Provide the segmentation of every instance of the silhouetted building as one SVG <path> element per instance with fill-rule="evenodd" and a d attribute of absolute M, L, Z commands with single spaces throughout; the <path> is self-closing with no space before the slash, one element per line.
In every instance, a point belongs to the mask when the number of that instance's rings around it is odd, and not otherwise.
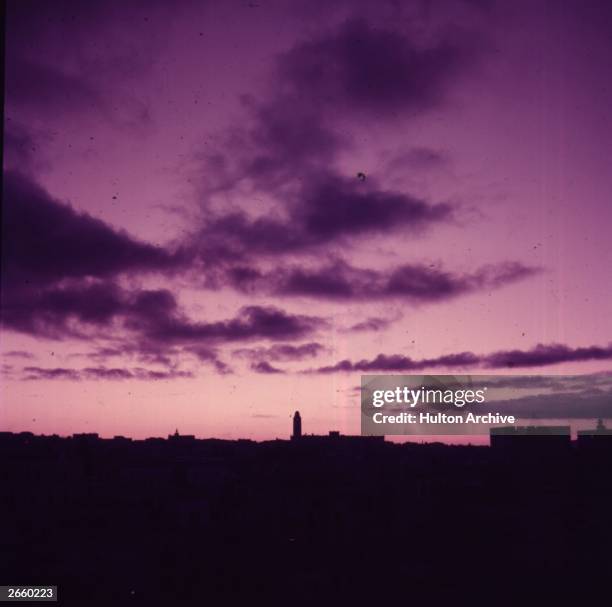
<path fill-rule="evenodd" d="M 89 444 L 97 442 L 100 438 L 98 433 L 77 433 L 72 435 L 72 439 L 76 442 L 83 443 L 87 443 Z"/>
<path fill-rule="evenodd" d="M 177 428 L 174 434 L 168 436 L 168 441 L 175 443 L 180 442 L 182 443 L 187 442 L 191 442 L 195 441 L 195 435 L 180 435 Z"/>
<path fill-rule="evenodd" d="M 299 411 L 296 411 L 293 417 L 293 429 L 292 440 L 301 438 L 302 434 L 301 417 Z"/>
<path fill-rule="evenodd" d="M 577 438 L 578 446 L 581 447 L 591 448 L 598 447 L 612 448 L 612 428 L 607 428 L 604 424 L 602 419 L 599 419 L 596 428 L 577 431 Z"/>
<path fill-rule="evenodd" d="M 120 435 L 116 435 L 112 438 L 113 442 L 118 443 L 127 444 L 132 442 L 132 438 L 127 437 Z"/>
<path fill-rule="evenodd" d="M 490 429 L 490 439 L 491 447 L 498 448 L 509 448 L 550 449 L 568 449 L 571 445 L 571 428 L 568 426 L 509 426 L 505 427 L 495 427 Z"/>
<path fill-rule="evenodd" d="M 353 445 L 357 444 L 368 445 L 385 443 L 385 436 L 379 436 L 344 435 L 336 430 L 329 431 L 327 435 L 302 434 L 302 421 L 299 411 L 296 411 L 293 417 L 293 433 L 290 440 L 301 439 L 301 444 L 305 445 L 324 444 L 346 445 L 350 443 Z"/>

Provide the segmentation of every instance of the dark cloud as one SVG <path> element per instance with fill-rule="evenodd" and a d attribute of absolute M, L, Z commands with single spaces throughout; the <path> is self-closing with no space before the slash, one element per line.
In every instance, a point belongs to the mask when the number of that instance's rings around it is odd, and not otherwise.
<path fill-rule="evenodd" d="M 397 295 L 426 300 L 435 300 L 448 298 L 461 294 L 478 290 L 498 287 L 532 275 L 538 270 L 515 262 L 508 262 L 501 264 L 488 266 L 473 273 L 458 276 L 429 267 L 410 265 L 405 265 L 393 271 L 389 278 L 384 290 L 390 296 Z"/>
<path fill-rule="evenodd" d="M 311 187 L 308 183 L 303 200 L 303 206 L 298 214 L 307 233 L 316 240 L 326 241 L 344 236 L 383 232 L 394 230 L 419 229 L 450 219 L 452 208 L 447 204 L 430 205 L 420 199 L 404 194 L 367 187 L 362 181 L 329 175 L 321 175 Z"/>
<path fill-rule="evenodd" d="M 254 198 L 262 192 L 276 201 L 276 206 L 265 215 L 255 215 L 242 209 L 213 213 L 206 202 L 204 224 L 195 239 L 203 259 L 210 265 L 225 260 L 243 259 L 248 256 L 293 254 L 315 248 L 339 246 L 362 237 L 393 233 L 415 235 L 427 228 L 453 220 L 455 208 L 447 202 L 432 203 L 418 196 L 384 187 L 373 176 L 364 181 L 342 175 L 335 166 L 340 153 L 352 149 L 353 142 L 338 126 L 339 112 L 345 120 L 358 120 L 361 111 L 374 112 L 370 119 L 406 110 L 412 113 L 432 107 L 439 103 L 447 86 L 473 54 L 473 42 L 443 40 L 421 47 L 399 30 L 377 29 L 360 20 L 349 20 L 332 31 L 298 45 L 279 57 L 270 95 L 259 102 L 249 99 L 245 102 L 250 124 L 238 132 L 234 128 L 225 153 L 217 151 L 208 156 L 206 175 L 219 175 L 205 188 L 209 194 L 222 190 L 243 192 L 252 187 Z M 432 163 L 440 158 L 424 148 L 414 148 L 412 160 Z M 249 276 L 236 275 L 237 282 Z"/>
<path fill-rule="evenodd" d="M 281 217 L 268 217 L 250 218 L 246 213 L 237 211 L 210 220 L 196 238 L 201 242 L 200 248 L 203 260 L 207 264 L 212 264 L 230 259 L 242 259 L 251 255 L 272 254 L 281 254 L 302 249 L 315 244 L 299 227 Z M 244 281 L 254 277 L 245 273 L 243 268 L 242 273 L 238 272 L 235 277 L 237 281 Z"/>
<path fill-rule="evenodd" d="M 351 139 L 337 124 L 366 118 L 370 122 L 401 116 L 411 117 L 417 112 L 437 107 L 457 76 L 474 61 L 483 46 L 479 36 L 445 32 L 429 36 L 427 42 L 418 42 L 415 33 L 400 29 L 409 21 L 396 22 L 394 27 L 377 27 L 361 19 L 349 19 L 300 42 L 277 58 L 269 95 L 261 101 L 243 98 L 252 124 L 238 132 L 233 128 L 228 145 L 228 155 L 216 151 L 208 156 L 208 173 L 220 174 L 214 180 L 216 187 L 228 188 L 247 178 L 269 192 L 289 183 L 312 180 L 313 172 L 331 168 L 340 151 L 351 149 Z M 424 160 L 423 148 L 415 148 L 414 156 Z"/>
<path fill-rule="evenodd" d="M 247 292 L 251 291 L 258 287 L 260 282 L 266 280 L 266 274 L 259 269 L 246 265 L 235 265 L 228 268 L 224 268 L 211 279 L 210 273 L 208 279 L 215 288 L 222 286 L 230 286 L 240 291 Z"/>
<path fill-rule="evenodd" d="M 340 244 L 347 239 L 363 236 L 401 232 L 416 234 L 433 225 L 451 221 L 454 207 L 445 203 L 431 204 L 409 195 L 377 188 L 375 184 L 369 185 L 355 179 L 342 177 L 326 171 L 319 171 L 310 175 L 307 182 L 300 186 L 298 194 L 285 196 L 286 207 L 283 213 L 254 218 L 242 211 L 236 211 L 209 219 L 197 238 L 202 243 L 200 247 L 204 261 L 211 263 L 224 259 L 237 259 L 255 254 L 264 255 L 281 255 L 321 246 Z M 238 280 L 244 277 L 237 275 Z"/>
<path fill-rule="evenodd" d="M 96 368 L 86 368 L 81 371 L 81 377 L 89 379 L 128 379 L 151 380 L 165 380 L 181 378 L 189 378 L 194 377 L 192 373 L 187 371 L 173 370 L 163 370 L 165 371 L 137 368 L 129 370 L 118 368 L 112 368 L 98 367 Z"/>
<path fill-rule="evenodd" d="M 105 223 L 52 198 L 41 188 L 25 176 L 10 171 L 4 177 L 2 212 L 2 279 L 4 288 L 30 288 L 55 282 L 65 278 L 106 277 L 125 271 L 159 271 L 173 268 L 185 261 L 184 253 L 171 253 L 159 247 L 137 241 L 125 233 L 117 231 Z"/>
<path fill-rule="evenodd" d="M 390 325 L 392 321 L 388 319 L 371 317 L 363 321 L 357 323 L 351 326 L 348 330 L 352 332 L 379 331 L 385 330 Z"/>
<path fill-rule="evenodd" d="M 596 346 L 573 348 L 563 345 L 556 344 L 546 345 L 539 344 L 533 349 L 526 351 L 515 350 L 507 351 L 501 351 L 486 355 L 479 355 L 468 352 L 464 352 L 427 359 L 415 360 L 403 355 L 389 355 L 379 354 L 376 358 L 369 360 L 365 359 L 355 362 L 344 360 L 333 365 L 317 368 L 315 372 L 322 373 L 345 372 L 385 372 L 418 371 L 431 368 L 443 367 L 450 368 L 456 367 L 460 368 L 478 366 L 492 368 L 539 367 L 568 362 L 580 362 L 598 360 L 612 360 L 612 345 L 605 347 Z"/>
<path fill-rule="evenodd" d="M 186 350 L 194 354 L 200 361 L 212 364 L 216 371 L 220 374 L 224 375 L 233 373 L 231 367 L 221 360 L 216 350 L 203 346 L 187 347 Z"/>
<path fill-rule="evenodd" d="M 80 369 L 56 368 L 26 367 L 23 369 L 24 375 L 23 380 L 45 380 L 62 379 L 75 381 L 84 380 L 165 380 L 181 378 L 190 378 L 194 375 L 189 372 L 176 370 L 166 371 L 162 371 L 139 368 L 129 370 L 122 368 L 91 367 Z"/>
<path fill-rule="evenodd" d="M 334 299 L 372 300 L 390 298 L 397 298 L 423 302 L 444 300 L 468 293 L 499 287 L 533 275 L 537 270 L 518 263 L 506 263 L 484 267 L 471 274 L 455 274 L 443 271 L 431 266 L 407 264 L 385 272 L 353 267 L 343 261 L 336 261 L 329 265 L 313 269 L 295 267 L 287 270 L 277 269 L 269 279 L 272 291 L 276 294 L 290 296 L 303 296 Z"/>
<path fill-rule="evenodd" d="M 243 341 L 257 339 L 289 340 L 302 338 L 325 326 L 325 322 L 321 319 L 313 316 L 289 314 L 275 307 L 248 306 L 241 309 L 235 318 L 223 321 L 199 323 L 192 322 L 178 316 L 174 316 L 150 323 L 150 319 L 145 318 L 141 327 L 151 338 L 166 342 L 186 342 L 201 341 L 220 342 Z"/>
<path fill-rule="evenodd" d="M 111 359 L 121 357 L 125 357 L 134 358 L 141 363 L 148 364 L 161 365 L 168 368 L 175 368 L 177 365 L 177 360 L 181 352 L 180 348 L 159 344 L 146 339 L 133 339 L 131 335 L 128 340 L 122 341 L 116 338 L 112 339 L 113 346 L 108 346 L 98 347 L 91 351 L 84 354 L 74 354 L 75 357 L 86 357 L 97 364 L 106 363 Z"/>
<path fill-rule="evenodd" d="M 133 378 L 133 374 L 126 369 L 120 368 L 91 367 L 82 370 L 80 374 L 88 378 L 111 380 L 120 380 Z"/>
<path fill-rule="evenodd" d="M 486 376 L 486 382 L 472 378 L 471 386 L 482 386 L 486 385 L 491 388 L 511 388 L 517 390 L 547 389 L 552 392 L 563 392 L 578 391 L 583 393 L 589 390 L 612 389 L 612 372 L 608 371 L 579 375 L 517 375 L 507 375 L 494 377 Z"/>
<path fill-rule="evenodd" d="M 11 357 L 29 359 L 35 358 L 33 354 L 29 352 L 21 350 L 12 350 L 14 351 L 9 351 L 4 353 L 3 355 L 7 357 Z"/>
<path fill-rule="evenodd" d="M 367 292 L 373 291 L 370 286 L 375 282 L 378 276 L 375 271 L 355 268 L 343 262 L 338 261 L 331 265 L 313 270 L 297 267 L 279 273 L 275 278 L 277 282 L 273 289 L 279 294 L 286 295 L 309 296 L 321 298 L 341 299 L 360 298 Z"/>
<path fill-rule="evenodd" d="M 123 292 L 113 284 L 104 282 L 83 284 L 45 289 L 13 289 L 2 292 L 2 323 L 5 328 L 34 335 L 55 338 L 61 338 L 67 336 L 78 336 L 80 332 L 79 323 L 101 328 L 108 327 L 117 316 L 126 312 L 126 304 Z"/>
<path fill-rule="evenodd" d="M 245 348 L 236 350 L 232 353 L 235 356 L 248 358 L 256 360 L 277 361 L 292 361 L 315 357 L 326 350 L 322 344 L 315 342 L 311 342 L 297 345 L 287 344 L 274 344 L 270 347 L 250 348 Z"/>
<path fill-rule="evenodd" d="M 377 28 L 362 19 L 355 18 L 348 20 L 336 29 L 304 42 L 298 44 L 281 58 L 279 68 L 281 79 L 296 97 L 317 105 L 328 106 L 350 112 L 362 111 L 375 118 L 401 113 L 427 110 L 437 106 L 444 100 L 448 86 L 467 67 L 473 63 L 479 49 L 478 39 L 473 36 L 449 36 L 426 45 L 419 45 L 401 30 Z"/>
<path fill-rule="evenodd" d="M 100 367 L 106 365 L 111 359 L 124 357 L 136 359 L 140 363 L 151 365 L 161 365 L 170 371 L 177 369 L 185 354 L 194 355 L 198 361 L 209 364 L 218 374 L 228 374 L 233 372 L 229 366 L 221 360 L 216 349 L 201 345 L 183 347 L 170 345 L 154 341 L 145 337 L 136 337 L 136 339 L 127 339 L 118 343 L 114 339 L 115 345 L 99 347 L 90 352 L 71 355 L 75 357 L 85 357 L 96 363 Z"/>
<path fill-rule="evenodd" d="M 134 96 L 131 90 L 120 86 L 149 69 L 165 43 L 168 22 L 180 8 L 162 0 L 122 2 L 118 0 L 94 0 L 85 3 L 74 0 L 11 0 L 7 3 L 6 18 L 6 80 L 5 89 L 7 108 L 12 111 L 25 112 L 36 119 L 94 111 L 97 118 L 106 118 L 124 127 L 149 121 L 145 105 Z M 134 31 L 143 31 L 147 34 L 140 37 L 138 45 L 134 44 Z"/>
<path fill-rule="evenodd" d="M 273 366 L 267 361 L 261 361 L 259 362 L 251 364 L 251 369 L 257 373 L 264 374 L 281 374 L 285 372 Z"/>
<path fill-rule="evenodd" d="M 13 374 L 14 367 L 15 366 L 4 363 L 0 366 L 0 373 L 3 375 L 8 378 L 12 378 Z"/>
<path fill-rule="evenodd" d="M 320 107 L 297 105 L 295 99 L 280 96 L 258 106 L 250 101 L 247 105 L 252 114 L 252 127 L 248 132 L 246 141 L 249 153 L 243 164 L 243 171 L 258 184 L 269 189 L 274 189 L 302 175 L 306 179 L 310 173 L 332 164 L 340 150 L 348 148 L 349 143 L 345 137 L 324 124 L 320 112 Z"/>
<path fill-rule="evenodd" d="M 375 359 L 369 360 L 365 359 L 354 363 L 348 360 L 344 360 L 332 366 L 321 367 L 315 371 L 319 373 L 324 373 L 356 371 L 365 373 L 372 372 L 387 372 L 412 371 L 421 370 L 434 367 L 460 367 L 471 366 L 479 362 L 478 356 L 468 352 L 464 352 L 430 359 L 414 360 L 409 357 L 401 355 L 389 355 L 379 354 Z"/>
<path fill-rule="evenodd" d="M 5 327 L 15 330 L 45 337 L 86 336 L 83 325 L 90 329 L 106 330 L 118 323 L 135 334 L 144 344 L 187 344 L 197 342 L 221 342 L 244 341 L 256 339 L 291 340 L 305 337 L 326 325 L 324 320 L 314 316 L 290 314 L 271 306 L 248 306 L 241 309 L 236 317 L 228 320 L 209 322 L 193 322 L 180 310 L 172 293 L 166 289 L 127 291 L 109 282 L 92 282 L 88 283 L 42 289 L 35 292 L 30 289 L 21 299 L 15 294 L 3 301 L 2 320 Z"/>
<path fill-rule="evenodd" d="M 565 420 L 595 418 L 612 419 L 612 390 L 596 392 L 586 390 L 581 392 L 557 392 L 553 394 L 539 394 L 523 396 L 509 400 L 492 400 L 487 403 L 489 409 L 504 415 L 514 415 L 519 419 L 550 419 Z"/>
<path fill-rule="evenodd" d="M 176 306 L 173 295 L 166 291 L 140 291 L 130 294 L 120 289 L 114 281 L 122 274 L 165 272 L 185 267 L 188 258 L 184 251 L 170 252 L 162 248 L 140 242 L 108 225 L 53 198 L 27 177 L 15 172 L 7 172 L 4 181 L 2 212 L 2 322 L 5 328 L 50 337 L 60 337 L 79 334 L 81 324 L 102 328 L 110 326 L 118 317 L 168 316 Z"/>
<path fill-rule="evenodd" d="M 23 369 L 25 374 L 23 378 L 25 380 L 31 380 L 44 379 L 46 380 L 59 379 L 80 380 L 80 374 L 75 369 L 59 368 L 45 368 L 30 366 Z"/>
<path fill-rule="evenodd" d="M 64 281 L 61 285 L 45 288 L 13 289 L 3 292 L 2 321 L 5 328 L 46 337 L 61 338 L 66 336 L 85 337 L 89 335 L 87 328 L 102 331 L 111 328 L 114 323 L 122 322 L 127 328 L 141 330 L 143 336 L 147 336 L 146 328 L 166 323 L 177 314 L 178 307 L 173 295 L 168 290 L 146 290 L 126 291 L 110 281 L 81 280 L 77 281 Z M 131 351 L 135 344 L 128 344 L 127 351 Z M 122 346 L 121 353 L 126 353 L 126 346 Z"/>
<path fill-rule="evenodd" d="M 486 365 L 493 368 L 536 367 L 567 362 L 578 362 L 596 360 L 612 360 L 612 345 L 605 347 L 592 346 L 588 347 L 571 348 L 565 345 L 558 344 L 544 345 L 540 344 L 528 351 L 514 350 L 497 352 L 486 357 Z"/>
<path fill-rule="evenodd" d="M 175 297 L 168 289 L 159 289 L 157 290 L 145 290 L 136 292 L 129 303 L 127 312 L 134 319 L 133 324 L 136 326 L 143 322 L 148 325 L 162 324 L 168 321 L 176 315 L 178 307 Z"/>

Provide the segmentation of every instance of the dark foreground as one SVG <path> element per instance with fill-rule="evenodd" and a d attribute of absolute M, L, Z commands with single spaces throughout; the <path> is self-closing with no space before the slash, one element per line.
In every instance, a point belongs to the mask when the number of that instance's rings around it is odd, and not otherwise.
<path fill-rule="evenodd" d="M 132 442 L 81 437 L 68 439 L 4 434 L 0 437 L 2 541 L 5 556 L 0 584 L 59 585 L 60 604 L 91 605 L 145 604 L 158 605 L 252 603 L 271 595 L 287 604 L 310 602 L 343 604 L 360 600 L 437 604 L 440 599 L 500 603 L 519 595 L 523 604 L 589 597 L 610 576 L 612 527 L 611 449 L 548 448 L 544 445 L 503 449 L 353 442 L 341 439 L 261 443 L 182 439 Z"/>

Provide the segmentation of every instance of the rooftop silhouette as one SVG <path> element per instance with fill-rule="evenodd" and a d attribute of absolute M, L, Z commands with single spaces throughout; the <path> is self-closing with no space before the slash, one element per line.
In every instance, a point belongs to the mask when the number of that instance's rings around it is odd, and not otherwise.
<path fill-rule="evenodd" d="M 432 596 L 449 599 L 462 589 L 470 572 L 479 571 L 478 592 L 493 593 L 520 561 L 522 579 L 536 579 L 554 597 L 558 578 L 585 584 L 607 561 L 604 555 L 612 535 L 609 512 L 612 507 L 612 479 L 608 473 L 611 451 L 584 447 L 580 440 L 569 443 L 561 458 L 547 436 L 528 436 L 530 447 L 516 449 L 389 442 L 382 437 L 350 437 L 334 431 L 322 436 L 302 434 L 301 415 L 294 413 L 291 440 L 268 441 L 201 439 L 175 431 L 166 437 L 137 440 L 122 436 L 102 438 L 93 432 L 66 437 L 0 432 L 0 459 L 4 481 L 0 486 L 0 515 L 11 523 L 2 537 L 10 555 L 5 578 L 35 584 L 57 584 L 65 604 L 120 604 L 137 598 L 148 605 L 193 604 L 205 598 L 207 602 L 249 600 L 255 587 L 259 597 L 303 589 L 303 598 L 352 599 L 402 596 L 408 578 L 414 600 Z M 353 576 L 363 568 L 363 558 L 385 559 L 385 583 L 367 575 L 356 586 Z M 444 585 L 437 584 L 440 569 L 431 566 L 441 555 L 439 546 L 445 546 L 444 556 L 453 566 L 444 569 Z M 608 436 L 601 424 L 596 427 L 601 436 Z"/>

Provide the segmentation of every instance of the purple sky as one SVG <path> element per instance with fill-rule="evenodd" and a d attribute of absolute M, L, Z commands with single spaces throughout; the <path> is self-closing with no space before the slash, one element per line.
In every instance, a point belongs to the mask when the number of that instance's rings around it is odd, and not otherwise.
<path fill-rule="evenodd" d="M 289 434 L 289 414 L 300 408 L 306 432 L 359 432 L 358 386 L 361 373 L 590 373 L 609 370 L 612 357 L 612 238 L 612 119 L 612 10 L 607 2 L 560 1 L 262 2 L 12 0 L 7 5 L 2 272 L 2 428 L 64 434 L 85 431 L 141 437 L 179 431 L 200 436 L 270 438 Z"/>

